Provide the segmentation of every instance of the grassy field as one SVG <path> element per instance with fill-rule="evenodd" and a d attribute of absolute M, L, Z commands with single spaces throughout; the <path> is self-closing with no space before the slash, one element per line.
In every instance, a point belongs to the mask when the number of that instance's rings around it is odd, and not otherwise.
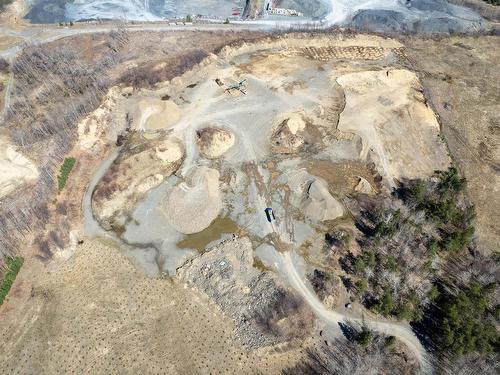
<path fill-rule="evenodd" d="M 4 275 L 0 285 L 0 304 L 1 306 L 8 293 L 15 279 L 23 264 L 24 260 L 22 257 L 15 257 L 13 258 L 8 258 L 6 264 L 6 271 Z"/>

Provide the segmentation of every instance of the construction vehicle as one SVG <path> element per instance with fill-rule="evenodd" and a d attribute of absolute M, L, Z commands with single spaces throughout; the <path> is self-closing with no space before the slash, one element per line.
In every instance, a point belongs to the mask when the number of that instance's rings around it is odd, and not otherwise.
<path fill-rule="evenodd" d="M 229 93 L 233 90 L 237 90 L 246 95 L 247 93 L 246 88 L 245 90 L 246 82 L 247 80 L 245 79 L 237 83 L 229 85 L 226 85 L 225 93 Z"/>

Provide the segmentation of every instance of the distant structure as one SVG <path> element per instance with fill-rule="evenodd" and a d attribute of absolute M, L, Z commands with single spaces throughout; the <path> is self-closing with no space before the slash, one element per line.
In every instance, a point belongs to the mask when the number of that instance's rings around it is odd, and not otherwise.
<path fill-rule="evenodd" d="M 302 17 L 303 15 L 303 13 L 298 11 L 294 9 L 278 8 L 273 8 L 267 12 L 270 14 L 288 16 L 293 16 Z"/>
<path fill-rule="evenodd" d="M 294 9 L 278 8 L 274 8 L 273 5 L 272 0 L 267 0 L 265 4 L 265 11 L 269 14 L 287 16 L 293 16 L 302 17 L 303 13 L 298 11 Z"/>

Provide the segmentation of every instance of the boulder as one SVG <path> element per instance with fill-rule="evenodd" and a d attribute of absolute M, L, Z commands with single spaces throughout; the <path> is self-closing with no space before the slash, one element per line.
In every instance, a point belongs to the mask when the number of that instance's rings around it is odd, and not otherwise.
<path fill-rule="evenodd" d="M 306 216 L 313 220 L 319 221 L 332 220 L 337 218 L 343 215 L 343 209 L 341 204 L 329 193 L 327 183 L 320 179 L 316 179 L 306 184 L 306 188 L 301 206 L 303 211 Z"/>

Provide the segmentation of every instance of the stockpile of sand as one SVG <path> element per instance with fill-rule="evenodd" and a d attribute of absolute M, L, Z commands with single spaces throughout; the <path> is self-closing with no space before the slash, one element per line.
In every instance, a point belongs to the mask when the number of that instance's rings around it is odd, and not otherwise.
<path fill-rule="evenodd" d="M 371 195 L 376 193 L 376 191 L 366 179 L 362 177 L 359 177 L 358 183 L 355 187 L 355 192 L 365 194 Z"/>
<path fill-rule="evenodd" d="M 332 220 L 343 215 L 343 209 L 341 204 L 329 193 L 327 184 L 323 181 L 319 179 L 315 179 L 306 186 L 306 190 L 304 192 L 304 197 L 301 204 L 301 208 L 305 215 L 311 219 L 319 221 Z"/>
<path fill-rule="evenodd" d="M 220 157 L 232 147 L 236 141 L 233 133 L 227 130 L 215 127 L 207 127 L 197 131 L 197 144 L 202 156 L 208 159 L 215 159 Z"/>
<path fill-rule="evenodd" d="M 174 188 L 164 203 L 164 211 L 171 225 L 178 231 L 185 234 L 197 233 L 208 227 L 218 215 L 222 207 L 222 203 L 219 188 L 219 173 L 217 170 L 202 166 L 203 167 L 195 167 L 190 170 L 185 181 Z"/>
<path fill-rule="evenodd" d="M 179 119 L 181 115 L 181 111 L 177 105 L 177 104 L 169 100 L 163 100 L 155 98 L 145 98 L 137 101 L 133 115 L 133 129 L 140 130 L 155 130 L 168 128 L 175 124 Z"/>
<path fill-rule="evenodd" d="M 18 187 L 26 182 L 35 181 L 38 177 L 38 171 L 35 165 L 29 160 L 21 154 L 11 145 L 7 141 L 0 138 L 0 198 L 14 191 Z"/>
<path fill-rule="evenodd" d="M 286 154 L 297 152 L 304 143 L 304 137 L 303 133 L 307 124 L 299 113 L 292 113 L 290 117 L 281 122 L 273 133 L 271 140 L 271 147 L 274 152 Z"/>

